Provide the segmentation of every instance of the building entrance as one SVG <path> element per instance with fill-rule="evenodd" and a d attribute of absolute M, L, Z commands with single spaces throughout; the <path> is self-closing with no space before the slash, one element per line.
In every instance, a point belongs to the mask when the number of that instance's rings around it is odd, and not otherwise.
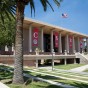
<path fill-rule="evenodd" d="M 46 52 L 50 52 L 50 46 L 51 48 L 50 43 L 50 35 L 48 34 L 44 34 L 44 51 Z"/>
<path fill-rule="evenodd" d="M 61 38 L 62 42 L 62 53 L 64 53 L 65 49 L 65 37 L 64 36 Z"/>
<path fill-rule="evenodd" d="M 51 52 L 51 39 L 49 38 L 51 38 L 50 34 L 44 34 L 44 51 L 47 52 Z M 56 47 L 55 46 L 55 36 L 53 36 L 53 44 L 54 52 L 58 52 L 58 48 Z"/>

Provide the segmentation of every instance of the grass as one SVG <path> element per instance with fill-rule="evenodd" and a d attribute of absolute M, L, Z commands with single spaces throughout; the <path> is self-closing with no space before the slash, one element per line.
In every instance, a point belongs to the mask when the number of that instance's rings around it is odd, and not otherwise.
<path fill-rule="evenodd" d="M 79 88 L 88 88 L 88 84 L 87 83 L 77 82 L 69 80 L 63 80 L 61 79 L 56 82 L 64 83 L 70 85 L 75 86 Z"/>
<path fill-rule="evenodd" d="M 66 84 L 78 87 L 79 88 L 88 88 L 88 84 L 87 83 L 79 82 L 76 81 L 63 79 L 54 77 L 55 76 L 41 74 L 33 72 L 29 72 L 29 74 L 39 77 L 45 79 L 50 80 L 64 84 Z M 75 77 L 74 79 L 76 79 Z M 43 73 L 44 73 L 44 72 L 43 71 Z M 45 71 L 45 73 L 46 73 L 46 72 Z M 50 71 L 50 73 L 51 73 L 51 72 Z M 69 75 L 69 74 L 68 73 L 68 75 Z"/>
<path fill-rule="evenodd" d="M 12 78 L 13 74 L 13 72 L 7 71 L 9 70 L 7 69 L 12 70 L 11 68 L 3 65 L 0 65 L 0 80 L 7 79 L 8 79 Z"/>
<path fill-rule="evenodd" d="M 34 81 L 36 80 L 32 81 L 31 79 L 24 77 L 25 79 L 25 83 L 21 85 L 18 85 L 12 84 L 12 80 L 13 74 L 12 72 L 5 70 L 8 69 L 12 69 L 12 70 L 14 69 L 7 67 L 9 66 L 0 65 L 0 78 L 1 82 L 2 82 L 11 88 L 63 88 L 61 87 L 57 87 L 59 86 L 52 85 L 48 83 L 39 81 Z M 29 72 L 25 71 L 23 71 L 27 73 Z M 27 82 L 27 80 L 28 80 L 28 81 Z"/>
<path fill-rule="evenodd" d="M 54 68 L 61 69 L 68 70 L 78 67 L 85 65 L 86 64 L 68 64 L 66 65 L 58 65 L 54 66 Z"/>
<path fill-rule="evenodd" d="M 10 84 L 9 87 L 12 88 L 63 88 L 61 87 L 60 87 L 53 85 L 43 82 L 37 81 L 39 82 L 34 82 L 36 81 L 32 82 L 27 85 L 18 85 Z"/>
<path fill-rule="evenodd" d="M 71 77 L 75 79 L 78 78 L 74 76 L 80 76 L 79 80 L 80 79 L 82 78 L 80 77 L 86 77 L 87 78 L 87 76 L 84 76 L 80 74 L 68 72 L 64 72 L 60 70 L 56 71 L 54 72 L 56 73 L 52 73 L 55 71 L 51 72 L 53 71 L 49 71 L 45 69 L 41 69 L 39 70 L 35 70 L 38 72 L 47 73 L 51 74 L 49 75 L 45 75 L 33 72 L 29 71 L 31 72 L 27 71 L 23 71 L 26 73 L 30 75 L 36 76 L 44 79 L 51 80 L 56 82 L 60 82 L 61 83 L 75 86 L 79 88 L 88 88 L 88 84 L 86 83 L 78 82 L 76 81 L 63 79 L 54 77 L 55 76 L 50 76 L 53 75 L 54 75 L 66 77 L 71 78 L 70 74 L 71 75 L 74 75 Z M 4 83 L 5 83 L 11 88 L 61 88 L 63 87 L 59 87 L 52 85 L 51 84 L 39 81 L 31 81 L 26 84 L 19 85 L 15 85 L 11 83 L 11 80 L 8 80 L 13 78 L 12 77 L 11 75 L 12 75 L 14 74 L 10 73 L 6 70 L 5 71 L 7 72 L 4 72 L 5 73 L 6 73 L 8 74 L 3 74 L 3 73 L 3 71 L 2 71 L 0 71 L 0 75 L 1 73 L 0 77 L 1 77 L 5 80 Z M 72 64 L 74 65 L 69 64 L 67 65 L 63 65 L 65 66 L 60 65 L 56 67 L 60 67 L 66 70 L 66 69 L 80 66 L 83 66 L 83 64 L 79 65 L 81 64 Z M 2 70 L 2 68 L 10 69 L 12 68 L 10 68 L 6 66 L 7 67 L 3 66 L 1 66 L 0 65 L 1 69 Z M 83 80 L 87 80 L 88 79 L 83 79 Z M 6 77 L 8 77 L 8 79 L 7 78 L 3 78 Z M 77 66 L 72 66 L 75 65 Z M 67 74 L 69 75 L 64 75 Z M 10 75 L 11 77 L 9 77 Z M 7 79 L 7 83 L 6 81 Z"/>
<path fill-rule="evenodd" d="M 86 70 L 83 71 L 88 73 L 88 67 Z"/>

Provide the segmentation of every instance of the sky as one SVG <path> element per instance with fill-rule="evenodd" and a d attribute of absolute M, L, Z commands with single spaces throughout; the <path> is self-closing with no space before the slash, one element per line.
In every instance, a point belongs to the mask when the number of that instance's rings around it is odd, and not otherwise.
<path fill-rule="evenodd" d="M 53 3 L 53 0 L 49 0 L 54 9 L 54 13 L 50 8 L 51 7 L 48 7 L 46 12 L 44 12 L 44 11 L 41 4 L 40 4 L 39 0 L 34 0 L 35 4 L 36 11 L 35 13 L 35 17 L 33 14 L 31 17 L 30 5 L 27 5 L 25 9 L 25 17 L 31 18 L 36 20 L 51 24 L 65 28 L 69 29 L 70 30 L 71 30 L 85 34 L 88 34 L 88 0 L 63 0 L 63 2 L 61 2 L 61 4 L 59 8 Z M 62 18 L 62 13 L 65 13 L 69 16 L 66 18 Z"/>

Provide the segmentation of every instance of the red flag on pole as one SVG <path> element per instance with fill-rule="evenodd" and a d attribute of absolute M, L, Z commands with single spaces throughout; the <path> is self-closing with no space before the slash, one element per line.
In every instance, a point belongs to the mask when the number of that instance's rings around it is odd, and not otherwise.
<path fill-rule="evenodd" d="M 69 48 L 72 48 L 72 45 L 73 41 L 72 36 L 69 36 Z"/>
<path fill-rule="evenodd" d="M 54 32 L 55 38 L 55 46 L 57 49 L 59 44 L 58 43 L 59 38 L 58 40 L 58 32 Z"/>
<path fill-rule="evenodd" d="M 38 28 L 34 28 L 33 31 L 33 46 L 38 46 L 38 37 L 39 33 L 37 32 L 39 32 Z"/>

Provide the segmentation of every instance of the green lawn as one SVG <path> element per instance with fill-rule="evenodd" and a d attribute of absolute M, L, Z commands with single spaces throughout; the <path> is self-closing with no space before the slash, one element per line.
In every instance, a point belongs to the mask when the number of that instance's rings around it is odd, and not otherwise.
<path fill-rule="evenodd" d="M 13 72 L 7 71 L 7 69 L 11 70 L 12 68 L 2 65 L 0 65 L 0 80 L 7 79 L 8 79 L 12 78 L 13 74 Z"/>
<path fill-rule="evenodd" d="M 83 71 L 88 73 L 88 69 L 85 70 Z"/>
<path fill-rule="evenodd" d="M 85 65 L 86 64 L 69 64 L 65 65 L 55 65 L 54 68 L 61 69 L 68 70 L 78 67 Z"/>
<path fill-rule="evenodd" d="M 62 74 L 55 74 L 55 73 L 54 74 L 52 72 L 50 72 L 49 71 L 47 72 L 43 70 L 43 71 L 41 71 L 42 73 L 48 73 L 51 74 L 51 75 L 44 75 L 44 74 L 35 73 L 35 72 L 29 72 L 29 74 L 34 75 L 34 76 L 40 77 L 40 78 L 47 79 L 47 80 L 52 80 L 52 81 L 58 82 L 63 84 L 68 84 L 69 85 L 75 86 L 79 88 L 88 88 L 88 83 L 78 82 L 73 80 L 61 79 L 61 78 L 59 78 L 59 77 L 57 78 L 57 77 L 51 76 L 53 74 L 53 75 L 57 75 L 57 76 L 63 76 L 63 77 L 73 78 L 73 79 L 76 79 L 77 77 L 75 77 L 75 73 L 73 77 L 70 77 L 70 75 L 69 74 L 66 76 L 63 75 L 63 73 Z M 81 76 L 78 79 L 82 80 L 82 79 L 88 81 L 88 79 L 85 79 L 85 78 L 80 78 Z M 84 76 L 85 77 L 87 78 L 87 76 Z M 38 72 L 40 72 L 39 70 Z M 77 76 L 78 76 L 78 73 Z M 83 77 L 83 75 L 82 76 Z M 27 73 L 28 73 L 28 72 Z M 56 72 L 57 73 L 57 72 Z M 58 72 L 59 73 L 59 72 Z M 79 74 L 80 75 L 80 74 Z"/>
<path fill-rule="evenodd" d="M 68 72 L 64 72 L 60 70 L 56 71 L 58 70 L 54 71 L 56 70 L 52 71 L 51 71 L 44 69 L 40 69 L 35 71 L 45 73 L 51 74 L 49 75 L 46 75 L 37 73 L 29 71 L 23 71 L 26 73 L 30 75 L 36 76 L 44 79 L 50 80 L 61 83 L 75 86 L 79 88 L 88 88 L 88 84 L 86 83 L 79 82 L 71 80 L 69 80 L 58 78 L 51 76 L 51 75 L 55 75 L 60 76 L 71 78 L 71 77 L 75 79 L 79 77 L 75 77 L 77 76 L 81 76 L 78 78 L 82 80 L 87 80 L 88 82 L 88 77 L 87 79 L 88 76 L 85 76 L 80 74 Z M 2 68 L 11 69 L 13 69 L 6 66 L 0 66 L 1 67 L 0 69 L 1 69 L 0 73 L 1 81 L 2 81 L 7 84 L 10 88 L 61 88 L 63 87 L 59 87 L 52 85 L 51 84 L 39 81 L 31 81 L 26 84 L 21 85 L 17 85 L 11 84 L 11 80 L 9 82 L 9 78 L 10 79 L 12 79 L 13 73 L 9 73 L 11 72 L 5 70 L 5 71 L 6 72 L 2 71 Z M 65 69 L 69 68 L 69 66 L 73 68 L 74 67 L 76 67 L 74 66 L 75 65 L 76 65 L 77 68 L 79 66 L 84 66 L 79 64 L 75 64 L 74 65 L 68 64 L 69 65 L 62 65 L 64 66 L 61 65 L 57 66 L 58 68 L 60 66 L 62 69 L 62 67 L 65 68 Z M 3 81 L 4 78 L 5 81 Z M 53 73 L 54 72 L 56 73 Z"/>
<path fill-rule="evenodd" d="M 8 71 L 5 69 L 9 69 L 14 70 L 12 68 L 2 65 L 0 65 L 0 81 L 2 82 L 11 88 L 63 88 L 61 87 L 60 87 L 53 85 L 50 84 L 45 82 L 37 81 L 34 80 L 34 81 L 29 80 L 28 82 L 21 85 L 16 85 L 12 84 L 12 82 L 13 72 Z M 29 79 L 27 78 L 26 78 L 25 82 Z M 24 71 L 24 72 L 28 73 L 25 71 Z"/>
<path fill-rule="evenodd" d="M 32 82 L 27 85 L 16 85 L 10 84 L 9 87 L 12 88 L 63 88 L 61 87 L 55 86 L 48 83 L 37 81 L 39 82 L 34 82 L 36 81 Z"/>

